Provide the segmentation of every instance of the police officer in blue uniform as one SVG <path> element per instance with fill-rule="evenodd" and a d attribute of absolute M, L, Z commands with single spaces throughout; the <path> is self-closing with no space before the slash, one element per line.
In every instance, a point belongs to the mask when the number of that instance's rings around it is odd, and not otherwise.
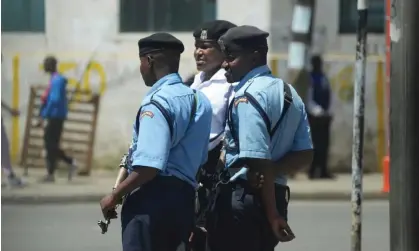
<path fill-rule="evenodd" d="M 133 130 L 133 142 L 128 169 L 129 174 L 113 191 L 110 195 L 104 197 L 100 203 L 105 218 L 115 218 L 115 207 L 124 195 L 126 195 L 121 211 L 123 251 L 175 251 L 181 243 L 186 243 L 194 225 L 194 201 L 197 184 L 195 177 L 200 166 L 206 162 L 207 156 L 212 110 L 209 100 L 200 91 L 195 91 L 184 85 L 178 73 L 180 56 L 184 49 L 182 42 L 168 33 L 157 33 L 138 41 L 141 63 L 140 70 L 145 84 L 152 87 L 145 97 L 137 114 Z"/>
<path fill-rule="evenodd" d="M 229 83 L 240 82 L 235 88 L 235 96 L 229 107 L 224 150 L 221 159 L 221 166 L 225 168 L 217 190 L 218 192 L 213 209 L 208 219 L 209 245 L 212 251 L 238 250 L 243 251 L 273 251 L 278 242 L 285 242 L 293 240 L 295 236 L 287 223 L 287 209 L 290 193 L 287 183 L 286 176 L 311 163 L 312 157 L 312 144 L 310 136 L 310 130 L 304 105 L 294 88 L 280 79 L 273 76 L 267 64 L 267 56 L 268 48 L 267 41 L 268 33 L 252 26 L 240 26 L 230 29 L 218 41 L 225 55 L 224 66 Z M 257 173 L 261 173 L 263 177 L 260 190 L 253 183 Z"/>

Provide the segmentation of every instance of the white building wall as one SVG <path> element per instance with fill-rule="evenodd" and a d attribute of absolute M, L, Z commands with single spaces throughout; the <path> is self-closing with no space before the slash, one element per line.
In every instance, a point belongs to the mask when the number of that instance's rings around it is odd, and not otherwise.
<path fill-rule="evenodd" d="M 39 68 L 45 54 L 55 54 L 63 66 L 71 67 L 63 73 L 75 81 L 80 79 L 88 60 L 93 59 L 96 63 L 98 71 L 91 70 L 89 85 L 94 90 L 106 88 L 102 97 L 96 143 L 96 159 L 104 161 L 117 158 L 125 149 L 130 140 L 132 123 L 143 96 L 147 89 L 143 84 L 139 71 L 137 40 L 149 33 L 122 34 L 118 33 L 119 5 L 117 0 L 46 0 L 46 33 L 42 34 L 2 33 L 2 52 L 4 57 L 2 67 L 2 99 L 11 102 L 12 70 L 12 59 L 17 56 L 19 63 L 20 107 L 23 113 L 20 125 L 22 138 L 29 88 L 31 84 L 47 83 L 47 78 Z M 273 57 L 286 53 L 289 36 L 288 32 L 292 16 L 292 0 L 217 0 L 217 18 L 231 21 L 237 24 L 251 24 L 270 32 L 270 51 Z M 355 45 L 355 35 L 342 36 L 338 35 L 338 1 L 324 0 L 317 1 L 315 50 L 329 54 L 345 54 L 354 55 Z M 186 49 L 183 55 L 180 73 L 185 77 L 195 71 L 193 57 L 194 41 L 191 33 L 173 33 L 184 42 Z M 352 122 L 351 112 L 347 105 L 336 112 L 340 127 L 344 125 L 347 131 L 335 135 L 333 143 L 337 147 L 350 141 Z M 332 164 L 346 167 L 350 166 L 350 148 L 333 149 Z M 370 35 L 369 40 L 369 51 L 384 54 L 384 36 Z M 371 165 L 376 165 L 376 144 L 377 127 L 375 122 L 371 122 L 369 131 L 372 131 L 374 141 L 371 145 L 372 152 L 370 153 Z M 341 76 L 342 69 L 351 68 L 351 62 L 346 58 L 339 69 L 334 69 L 333 74 Z M 372 105 L 375 101 L 375 88 L 371 86 L 367 99 L 371 100 Z M 377 107 L 372 106 L 367 116 L 376 118 Z M 368 84 L 375 85 L 375 70 L 373 70 Z M 280 63 L 279 74 L 284 75 L 286 64 Z M 6 123 L 10 130 L 10 118 L 5 116 Z M 98 84 L 101 80 L 106 82 L 106 86 Z M 336 88 L 339 93 L 339 82 Z"/>

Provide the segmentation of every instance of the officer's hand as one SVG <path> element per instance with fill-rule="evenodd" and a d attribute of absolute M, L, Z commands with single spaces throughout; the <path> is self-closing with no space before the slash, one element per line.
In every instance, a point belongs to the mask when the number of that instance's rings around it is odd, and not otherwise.
<path fill-rule="evenodd" d="M 287 242 L 292 241 L 295 237 L 295 236 L 291 229 L 285 220 L 281 217 L 278 216 L 273 219 L 270 220 L 270 223 L 273 231 L 275 235 L 280 242 Z"/>
<path fill-rule="evenodd" d="M 100 202 L 101 209 L 104 217 L 106 219 L 113 219 L 117 218 L 117 215 L 115 209 L 118 202 L 117 198 L 112 194 L 105 196 Z"/>
<path fill-rule="evenodd" d="M 260 189 L 263 185 L 264 181 L 264 176 L 260 172 L 256 172 L 254 171 L 248 170 L 247 174 L 246 172 L 248 182 L 249 182 L 252 187 L 256 189 Z"/>

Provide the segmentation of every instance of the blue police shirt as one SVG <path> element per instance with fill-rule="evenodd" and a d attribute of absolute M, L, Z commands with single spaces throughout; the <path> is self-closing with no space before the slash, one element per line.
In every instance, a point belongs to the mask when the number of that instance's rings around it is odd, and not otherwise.
<path fill-rule="evenodd" d="M 44 104 L 40 115 L 44 118 L 49 119 L 47 118 L 51 118 L 66 119 L 68 112 L 68 102 L 66 92 L 67 79 L 63 76 L 59 74 L 54 74 L 51 78 L 50 88 L 45 104 Z"/>
<path fill-rule="evenodd" d="M 207 158 L 208 144 L 208 140 L 210 133 L 212 110 L 210 102 L 203 93 L 196 91 L 197 95 L 196 110 L 195 116 L 191 118 L 191 114 L 195 97 L 192 89 L 183 84 L 181 77 L 177 74 L 169 74 L 155 83 L 143 100 L 139 116 L 137 115 L 139 128 L 136 128 L 136 122 L 134 125 L 132 145 L 130 148 L 131 157 L 130 155 L 131 162 L 128 168 L 129 172 L 142 166 L 155 168 L 159 170 L 158 175 L 169 176 L 174 176 L 196 187 L 197 183 L 195 176 L 200 166 L 206 162 Z M 167 120 L 155 104 L 150 104 L 150 100 L 155 100 L 166 109 L 172 119 L 173 133 L 172 138 Z"/>
<path fill-rule="evenodd" d="M 290 151 L 299 151 L 313 148 L 310 133 L 310 128 L 308 122 L 304 104 L 302 100 L 293 87 L 291 87 L 293 101 L 281 123 L 271 139 L 265 123 L 262 117 L 255 107 L 243 96 L 246 91 L 254 97 L 268 116 L 273 128 L 280 117 L 282 112 L 284 101 L 284 82 L 280 79 L 273 76 L 268 66 L 262 66 L 254 69 L 245 76 L 235 88 L 235 96 L 231 108 L 232 131 L 228 122 L 227 124 L 225 140 L 226 162 L 226 168 L 231 167 L 234 162 L 241 158 L 247 158 L 268 159 L 274 161 L 278 160 Z M 275 179 L 275 183 L 286 185 L 286 177 L 280 176 Z M 232 133 L 236 134 L 237 143 L 233 137 L 232 137 Z M 231 169 L 230 172 L 233 173 L 239 171 Z M 246 179 L 245 175 L 239 177 Z"/>

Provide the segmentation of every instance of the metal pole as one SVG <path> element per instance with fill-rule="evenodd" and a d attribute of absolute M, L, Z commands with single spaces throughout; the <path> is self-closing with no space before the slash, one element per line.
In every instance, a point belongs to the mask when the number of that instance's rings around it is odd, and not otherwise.
<path fill-rule="evenodd" d="M 294 7 L 291 29 L 292 35 L 292 40 L 289 46 L 288 59 L 288 74 L 287 79 L 295 88 L 302 98 L 304 100 L 305 100 L 310 80 L 309 74 L 306 68 L 307 60 L 312 40 L 312 32 L 314 25 L 315 6 L 316 2 L 315 0 L 297 0 Z"/>
<path fill-rule="evenodd" d="M 385 69 L 386 77 L 385 81 L 386 105 L 386 146 L 386 155 L 389 156 L 390 146 L 390 122 L 389 115 L 390 107 L 389 109 L 390 97 L 390 81 L 391 49 L 390 29 L 391 15 L 391 1 L 393 0 L 386 0 L 385 13 L 386 11 L 385 26 L 386 53 L 385 62 Z"/>
<path fill-rule="evenodd" d="M 363 163 L 364 123 L 365 101 L 365 82 L 366 66 L 367 26 L 367 19 L 368 15 L 367 0 L 358 0 L 357 6 L 358 14 L 357 40 L 356 51 L 355 73 L 354 94 L 353 133 L 352 158 L 352 194 L 351 198 L 352 212 L 351 250 L 352 251 L 361 251 L 362 223 L 362 193 Z"/>
<path fill-rule="evenodd" d="M 419 22 L 417 13 L 419 6 L 419 0 L 392 0 L 391 7 L 391 21 L 390 25 L 391 47 L 390 105 L 390 225 L 390 243 L 391 251 L 414 251 L 419 250 L 419 154 L 419 61 Z"/>

